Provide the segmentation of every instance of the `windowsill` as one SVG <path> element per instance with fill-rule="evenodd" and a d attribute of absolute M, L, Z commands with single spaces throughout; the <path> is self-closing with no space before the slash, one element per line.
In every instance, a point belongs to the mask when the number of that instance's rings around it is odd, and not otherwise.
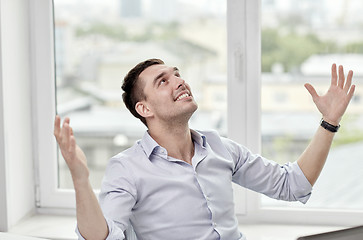
<path fill-rule="evenodd" d="M 10 229 L 9 233 L 26 236 L 36 237 L 48 239 L 53 239 L 72 240 L 77 239 L 77 235 L 75 234 L 76 222 L 76 216 L 66 216 L 52 215 L 36 214 L 21 221 L 16 225 Z"/>
<path fill-rule="evenodd" d="M 78 239 L 74 231 L 76 226 L 76 220 L 75 216 L 65 216 L 49 215 L 37 214 L 21 221 L 8 232 L 12 234 L 50 239 L 58 239 L 69 240 Z M 295 240 L 300 236 L 343 229 L 344 227 L 335 226 L 301 225 L 263 224 L 244 224 L 239 227 L 241 232 L 245 234 L 249 240 L 279 239 L 280 240 Z"/>

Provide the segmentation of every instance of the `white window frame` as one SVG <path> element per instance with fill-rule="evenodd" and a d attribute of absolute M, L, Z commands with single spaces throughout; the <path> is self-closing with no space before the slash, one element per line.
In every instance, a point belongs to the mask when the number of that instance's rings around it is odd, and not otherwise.
<path fill-rule="evenodd" d="M 34 141 L 37 143 L 34 148 L 35 164 L 37 166 L 38 174 L 35 180 L 36 184 L 36 206 L 42 210 L 47 209 L 71 209 L 75 207 L 74 190 L 61 189 L 57 188 L 58 182 L 57 146 L 53 134 L 53 124 L 56 110 L 55 85 L 55 71 L 54 48 L 53 17 L 53 6 L 51 0 L 31 0 L 29 4 L 30 12 L 30 24 L 31 32 L 30 37 L 31 51 L 32 87 L 32 93 L 34 130 Z"/>
<path fill-rule="evenodd" d="M 33 110 L 35 158 L 38 172 L 36 181 L 37 187 L 37 205 L 41 212 L 63 210 L 74 211 L 75 203 L 74 190 L 58 189 L 58 180 L 57 148 L 53 133 L 53 123 L 56 110 L 55 93 L 54 35 L 53 28 L 53 8 L 51 0 L 30 0 L 30 20 L 31 31 L 30 42 L 32 51 L 31 53 L 33 97 L 34 106 Z M 228 137 L 246 146 L 254 152 L 260 152 L 261 146 L 260 117 L 261 113 L 260 94 L 261 56 L 260 45 L 261 41 L 260 12 L 260 0 L 227 0 L 228 70 Z M 363 217 L 363 211 L 354 211 L 326 209 L 268 208 L 260 206 L 260 195 L 251 191 L 241 188 L 235 188 L 236 210 L 240 223 L 274 223 L 307 224 L 354 225 L 360 224 Z"/>

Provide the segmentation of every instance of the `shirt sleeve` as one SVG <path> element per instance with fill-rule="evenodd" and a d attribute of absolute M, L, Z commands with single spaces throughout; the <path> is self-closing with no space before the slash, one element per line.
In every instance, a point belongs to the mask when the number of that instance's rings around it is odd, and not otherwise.
<path fill-rule="evenodd" d="M 105 220 L 106 220 L 109 231 L 109 235 L 107 236 L 106 240 L 121 240 L 125 239 L 125 236 L 123 231 L 117 226 L 116 225 L 112 220 L 106 218 Z M 78 226 L 75 231 L 77 235 L 79 240 L 86 240 L 81 234 L 79 231 Z"/>
<path fill-rule="evenodd" d="M 260 155 L 251 153 L 247 148 L 228 139 L 224 138 L 222 140 L 227 149 L 230 153 L 233 159 L 235 167 L 233 172 L 232 181 L 242 186 L 252 190 L 266 195 L 272 198 L 287 201 L 299 201 L 303 203 L 307 202 L 311 195 L 312 187 L 311 185 L 296 162 L 280 165 L 261 156 Z"/>
<path fill-rule="evenodd" d="M 106 240 L 118 240 L 125 239 L 124 231 L 128 228 L 130 221 L 131 211 L 136 202 L 136 189 L 133 175 L 131 170 L 126 167 L 120 159 L 112 158 L 109 163 L 106 170 L 105 176 L 103 180 L 99 197 L 99 202 L 108 226 L 109 234 Z M 78 239 L 84 239 L 77 228 L 75 233 L 78 235 Z"/>

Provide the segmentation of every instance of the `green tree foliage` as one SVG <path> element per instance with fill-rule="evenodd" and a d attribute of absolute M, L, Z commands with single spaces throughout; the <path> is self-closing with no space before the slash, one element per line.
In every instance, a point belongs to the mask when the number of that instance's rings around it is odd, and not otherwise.
<path fill-rule="evenodd" d="M 356 125 L 359 121 L 359 115 L 357 114 L 351 114 L 344 116 L 341 122 L 341 126 L 346 126 L 339 129 L 339 133 L 333 142 L 332 147 L 337 147 L 343 145 L 347 145 L 352 143 L 361 142 L 363 141 L 363 131 L 358 128 L 355 127 Z"/>
<path fill-rule="evenodd" d="M 92 35 L 101 35 L 109 38 L 114 40 L 123 41 L 134 41 L 141 42 L 153 40 L 168 40 L 174 38 L 178 36 L 179 24 L 176 22 L 164 23 L 160 23 L 152 22 L 148 24 L 143 27 L 140 27 L 140 31 L 133 33 L 127 32 L 126 28 L 121 24 L 116 24 L 112 25 L 99 22 L 95 22 L 87 26 L 78 27 L 76 30 L 76 37 L 82 37 Z"/>
<path fill-rule="evenodd" d="M 106 36 L 112 39 L 122 40 L 126 40 L 127 38 L 127 33 L 125 27 L 120 24 L 114 25 L 107 24 L 99 22 L 97 22 L 85 27 L 78 27 L 76 30 L 76 35 L 77 37 L 81 37 L 89 35 L 101 35 Z"/>
<path fill-rule="evenodd" d="M 262 72 L 270 72 L 274 63 L 278 63 L 282 64 L 287 72 L 295 71 L 307 58 L 314 54 L 330 53 L 338 51 L 337 45 L 332 42 L 324 41 L 319 40 L 316 35 L 312 34 L 301 35 L 291 32 L 282 34 L 276 29 L 262 29 L 262 40 L 261 44 L 262 50 Z"/>
<path fill-rule="evenodd" d="M 275 29 L 269 28 L 262 29 L 262 40 L 261 44 L 262 52 L 262 72 L 270 72 L 273 65 L 276 63 L 282 64 L 286 72 L 295 72 L 299 70 L 299 66 L 309 57 L 314 54 L 341 53 L 339 52 L 350 53 L 363 53 L 363 42 L 355 42 L 339 48 L 334 42 L 321 40 L 314 34 L 298 34 L 293 27 L 293 25 L 288 25 L 286 20 L 287 24 L 284 28 Z M 162 41 L 176 39 L 179 35 L 180 24 L 176 22 L 165 23 L 151 22 L 141 27 L 139 31 L 131 33 L 127 31 L 125 27 L 121 24 L 107 24 L 100 22 L 94 22 L 87 26 L 78 27 L 76 30 L 76 36 L 81 37 L 92 35 L 101 35 L 117 41 L 132 41 L 141 42 L 153 40 L 154 41 Z M 302 21 L 296 18 L 296 21 Z"/>
<path fill-rule="evenodd" d="M 347 44 L 345 48 L 345 52 L 348 53 L 363 53 L 363 42 L 355 42 L 353 43 Z"/>

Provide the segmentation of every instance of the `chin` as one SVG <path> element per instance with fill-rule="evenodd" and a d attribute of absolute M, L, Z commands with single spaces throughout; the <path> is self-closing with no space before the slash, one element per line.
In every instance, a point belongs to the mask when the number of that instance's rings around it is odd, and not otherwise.
<path fill-rule="evenodd" d="M 195 104 L 191 107 L 190 108 L 191 116 L 198 108 L 198 104 L 197 103 L 193 103 Z"/>
<path fill-rule="evenodd" d="M 195 108 L 193 112 L 193 113 L 198 109 L 198 105 L 196 104 L 195 103 Z"/>

